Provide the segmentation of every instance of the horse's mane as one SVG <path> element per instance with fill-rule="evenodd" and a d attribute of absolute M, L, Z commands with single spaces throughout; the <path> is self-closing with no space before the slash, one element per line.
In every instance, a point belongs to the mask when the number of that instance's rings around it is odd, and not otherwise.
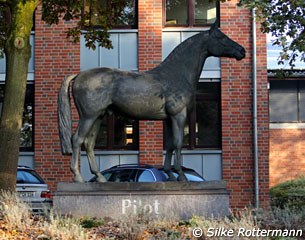
<path fill-rule="evenodd" d="M 190 50 L 189 46 L 195 43 L 196 41 L 199 45 L 209 34 L 209 31 L 204 31 L 200 33 L 190 37 L 184 41 L 174 48 L 174 49 L 161 63 L 157 68 L 160 66 L 167 64 L 169 62 L 175 61 L 177 58 L 185 55 L 184 52 L 186 51 L 190 51 Z"/>

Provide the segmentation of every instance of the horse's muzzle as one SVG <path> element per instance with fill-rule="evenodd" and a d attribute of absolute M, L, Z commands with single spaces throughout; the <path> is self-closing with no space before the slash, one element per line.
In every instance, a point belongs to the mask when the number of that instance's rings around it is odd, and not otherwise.
<path fill-rule="evenodd" d="M 239 53 L 236 57 L 237 60 L 243 60 L 241 59 L 245 58 L 246 54 L 246 52 L 244 48 L 242 47 L 239 52 Z"/>

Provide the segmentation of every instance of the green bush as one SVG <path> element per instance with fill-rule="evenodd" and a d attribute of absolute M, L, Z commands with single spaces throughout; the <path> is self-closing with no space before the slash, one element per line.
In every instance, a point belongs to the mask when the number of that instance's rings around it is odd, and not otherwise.
<path fill-rule="evenodd" d="M 284 182 L 270 189 L 271 200 L 271 204 L 273 207 L 286 208 L 292 208 L 299 209 L 304 208 L 305 210 L 305 175 L 294 180 Z"/>
<path fill-rule="evenodd" d="M 80 224 L 83 228 L 92 228 L 101 226 L 105 224 L 105 223 L 102 219 L 88 218 L 83 218 L 85 219 L 81 219 Z"/>

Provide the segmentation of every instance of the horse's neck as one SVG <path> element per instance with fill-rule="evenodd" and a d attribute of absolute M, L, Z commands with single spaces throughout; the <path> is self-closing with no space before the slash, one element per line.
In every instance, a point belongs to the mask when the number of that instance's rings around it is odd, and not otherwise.
<path fill-rule="evenodd" d="M 175 49 L 171 53 L 162 63 L 150 72 L 158 74 L 163 77 L 159 80 L 174 84 L 177 86 L 180 82 L 183 86 L 187 83 L 194 88 L 196 88 L 197 82 L 203 67 L 205 61 L 208 55 L 205 42 L 209 39 L 206 33 L 201 33 L 192 37 L 186 41 L 182 43 Z"/>

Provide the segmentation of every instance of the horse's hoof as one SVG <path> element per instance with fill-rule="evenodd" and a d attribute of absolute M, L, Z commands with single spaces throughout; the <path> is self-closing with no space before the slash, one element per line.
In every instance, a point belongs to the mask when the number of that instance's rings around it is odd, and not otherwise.
<path fill-rule="evenodd" d="M 177 178 L 175 176 L 170 176 L 168 179 L 168 181 L 174 182 L 172 181 L 177 181 Z"/>
<path fill-rule="evenodd" d="M 102 175 L 101 175 L 96 178 L 96 182 L 101 183 L 107 182 L 106 178 Z"/>
<path fill-rule="evenodd" d="M 83 183 L 84 183 L 84 181 L 82 177 L 83 176 L 77 175 L 79 176 L 75 176 L 73 179 L 74 182 Z"/>
<path fill-rule="evenodd" d="M 181 176 L 178 176 L 177 180 L 181 182 L 187 182 L 188 181 L 186 177 L 183 175 L 179 175 Z"/>

